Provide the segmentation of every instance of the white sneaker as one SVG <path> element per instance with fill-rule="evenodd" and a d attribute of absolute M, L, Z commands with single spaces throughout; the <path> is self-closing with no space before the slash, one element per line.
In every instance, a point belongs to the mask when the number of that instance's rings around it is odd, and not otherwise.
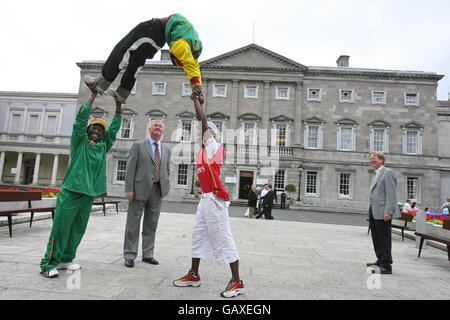
<path fill-rule="evenodd" d="M 40 274 L 47 278 L 55 278 L 59 276 L 59 272 L 55 269 L 51 269 L 49 270 L 44 270 L 46 271 L 42 270 L 40 273 Z"/>
<path fill-rule="evenodd" d="M 94 83 L 96 84 L 95 90 L 101 95 L 105 94 L 104 93 L 104 92 L 96 83 L 96 82 L 95 78 L 88 75 L 84 75 L 86 76 L 83 76 L 83 80 L 88 87 Z"/>
<path fill-rule="evenodd" d="M 76 271 L 81 269 L 81 265 L 78 264 L 73 262 L 69 262 L 71 263 L 60 263 L 57 267 L 58 270 L 63 270 Z"/>

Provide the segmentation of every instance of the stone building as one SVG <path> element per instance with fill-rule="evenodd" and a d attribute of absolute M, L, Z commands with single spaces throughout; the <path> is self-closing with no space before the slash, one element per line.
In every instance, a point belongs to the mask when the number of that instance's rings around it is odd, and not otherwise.
<path fill-rule="evenodd" d="M 368 162 L 369 151 L 379 150 L 386 153 L 388 166 L 395 171 L 398 181 L 398 200 L 417 199 L 421 206 L 437 208 L 448 194 L 450 178 L 450 151 L 447 146 L 449 132 L 448 107 L 439 105 L 436 98 L 437 83 L 443 76 L 430 72 L 350 68 L 350 56 L 339 56 L 336 67 L 319 67 L 303 65 L 255 44 L 251 44 L 200 63 L 203 77 L 203 88 L 206 100 L 204 108 L 208 117 L 221 131 L 217 138 L 224 146 L 226 154 L 221 177 L 232 199 L 246 198 L 250 185 L 267 183 L 280 190 L 292 183 L 297 190 L 289 196 L 301 202 L 303 206 L 334 208 L 350 211 L 367 211 L 370 180 L 374 173 Z M 194 172 L 194 155 L 199 147 L 197 139 L 200 127 L 195 118 L 188 80 L 181 69 L 172 66 L 167 50 L 162 50 L 160 60 L 148 61 L 139 74 L 132 94 L 123 108 L 124 121 L 116 143 L 108 156 L 108 194 L 123 196 L 127 154 L 134 141 L 146 138 L 151 120 L 160 119 L 165 123 L 164 142 L 172 147 L 171 181 L 172 187 L 167 200 L 177 200 L 192 196 L 197 190 Z M 97 97 L 92 114 L 111 122 L 115 109 L 113 97 L 106 95 Z M 81 77 L 86 74 L 94 76 L 101 72 L 103 61 L 85 61 L 78 63 Z M 89 90 L 81 81 L 76 105 L 80 105 L 89 97 Z M 117 79 L 111 86 L 117 86 Z"/>
<path fill-rule="evenodd" d="M 37 186 L 60 186 L 70 160 L 70 153 L 69 149 L 72 126 L 77 111 L 76 106 L 78 95 L 74 94 L 19 92 L 0 92 L 0 182 L 7 184 Z"/>

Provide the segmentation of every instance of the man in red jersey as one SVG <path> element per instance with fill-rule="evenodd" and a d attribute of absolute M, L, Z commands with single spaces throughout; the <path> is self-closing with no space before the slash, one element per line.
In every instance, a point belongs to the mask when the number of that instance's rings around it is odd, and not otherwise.
<path fill-rule="evenodd" d="M 195 93 L 193 93 L 194 104 L 197 117 L 202 123 L 202 131 L 203 145 L 197 156 L 197 165 L 196 169 L 198 177 L 202 190 L 202 197 L 198 205 L 192 239 L 192 263 L 191 268 L 185 276 L 173 282 L 174 286 L 181 287 L 192 286 L 196 287 L 200 286 L 199 266 L 201 259 L 209 258 L 213 253 L 218 264 L 230 264 L 232 276 L 225 290 L 221 292 L 221 296 L 228 298 L 233 297 L 244 293 L 244 286 L 239 276 L 239 256 L 231 233 L 230 222 L 228 211 L 229 203 L 229 196 L 227 191 L 222 184 L 220 178 L 220 171 L 224 157 L 224 150 L 222 146 L 218 144 L 211 132 L 214 130 L 214 124 L 209 126 L 205 115 Z"/>

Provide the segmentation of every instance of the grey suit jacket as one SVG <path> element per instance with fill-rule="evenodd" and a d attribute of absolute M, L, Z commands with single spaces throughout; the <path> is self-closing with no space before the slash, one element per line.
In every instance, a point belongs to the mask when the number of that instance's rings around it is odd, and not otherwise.
<path fill-rule="evenodd" d="M 391 214 L 393 218 L 397 218 L 401 216 L 399 210 L 397 203 L 397 184 L 396 177 L 393 171 L 389 168 L 383 167 L 378 175 L 379 176 L 374 177 L 370 187 L 371 194 L 370 195 L 370 203 L 372 210 L 372 214 L 375 219 L 380 220 L 384 219 L 384 213 Z"/>
<path fill-rule="evenodd" d="M 140 200 L 147 200 L 153 187 L 154 168 L 155 168 L 152 148 L 148 139 L 135 142 L 132 146 L 128 156 L 126 168 L 125 187 L 125 193 L 134 192 L 135 199 Z M 168 194 L 170 187 L 170 163 L 171 153 L 170 148 L 166 147 L 164 143 L 161 143 L 160 184 L 162 199 Z"/>

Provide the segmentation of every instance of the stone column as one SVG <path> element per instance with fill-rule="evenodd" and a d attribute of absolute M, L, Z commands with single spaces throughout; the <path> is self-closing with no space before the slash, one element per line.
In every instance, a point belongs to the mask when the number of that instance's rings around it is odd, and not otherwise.
<path fill-rule="evenodd" d="M 232 88 L 231 105 L 231 109 L 230 116 L 231 114 L 230 121 L 230 129 L 234 130 L 238 129 L 239 106 L 239 80 L 233 78 L 232 83 Z M 226 142 L 229 143 L 229 141 Z"/>
<path fill-rule="evenodd" d="M 23 153 L 21 152 L 18 153 L 18 158 L 16 166 L 16 170 L 17 170 L 14 180 L 14 184 L 17 185 L 20 183 L 20 177 L 22 164 L 23 158 Z"/>
<path fill-rule="evenodd" d="M 4 166 L 5 156 L 6 152 L 4 151 L 3 150 L 0 154 L 0 182 L 2 182 L 2 177 Z"/>
<path fill-rule="evenodd" d="M 301 133 L 302 127 L 302 121 L 303 87 L 303 81 L 298 81 L 295 89 L 295 93 L 294 116 L 294 122 L 292 128 L 293 128 L 292 133 L 293 137 L 292 142 L 293 140 L 293 146 L 296 147 L 300 146 L 302 141 L 301 137 L 302 131 Z"/>
<path fill-rule="evenodd" d="M 39 153 L 36 154 L 35 165 L 34 169 L 32 185 L 36 185 L 38 184 L 38 180 L 40 165 L 41 154 Z"/>
<path fill-rule="evenodd" d="M 56 186 L 57 170 L 58 169 L 59 155 L 57 154 L 55 154 L 54 159 L 52 174 L 51 181 L 51 186 Z"/>

